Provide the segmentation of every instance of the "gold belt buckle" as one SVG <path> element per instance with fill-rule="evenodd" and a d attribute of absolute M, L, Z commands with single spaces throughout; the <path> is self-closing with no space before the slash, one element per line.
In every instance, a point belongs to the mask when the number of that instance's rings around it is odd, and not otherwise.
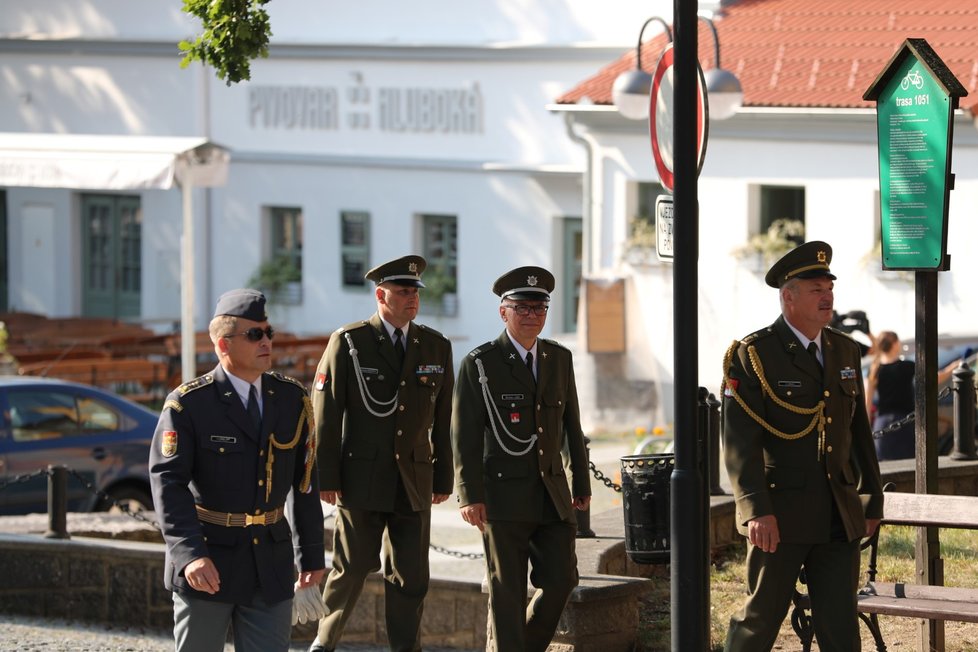
<path fill-rule="evenodd" d="M 245 526 L 258 525 L 266 525 L 266 513 L 257 515 L 245 514 Z"/>

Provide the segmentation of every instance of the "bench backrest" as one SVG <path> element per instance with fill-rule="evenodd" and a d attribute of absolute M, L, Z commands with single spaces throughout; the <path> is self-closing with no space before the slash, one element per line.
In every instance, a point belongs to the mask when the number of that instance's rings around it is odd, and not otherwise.
<path fill-rule="evenodd" d="M 904 493 L 900 492 L 884 492 L 884 514 L 883 523 L 888 524 L 969 529 L 978 529 L 978 497 Z"/>

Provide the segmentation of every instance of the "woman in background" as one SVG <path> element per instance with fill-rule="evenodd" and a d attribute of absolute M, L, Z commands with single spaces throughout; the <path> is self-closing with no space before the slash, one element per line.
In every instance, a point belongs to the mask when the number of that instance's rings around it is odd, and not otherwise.
<path fill-rule="evenodd" d="M 873 397 L 877 397 L 872 427 L 875 436 L 874 441 L 879 461 L 915 458 L 915 437 L 913 420 L 895 430 L 886 432 L 881 435 L 876 434 L 882 429 L 914 412 L 915 408 L 914 389 L 915 363 L 901 358 L 902 346 L 898 335 L 892 331 L 883 331 L 875 338 L 874 357 L 868 375 L 866 392 L 867 410 L 870 415 L 874 414 Z M 945 382 L 957 366 L 957 360 L 938 372 L 938 384 Z"/>

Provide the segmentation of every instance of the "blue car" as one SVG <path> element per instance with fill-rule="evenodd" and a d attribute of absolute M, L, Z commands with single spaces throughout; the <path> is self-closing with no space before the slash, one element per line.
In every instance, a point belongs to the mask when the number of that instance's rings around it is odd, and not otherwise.
<path fill-rule="evenodd" d="M 67 487 L 69 511 L 81 512 L 107 510 L 117 501 L 134 511 L 152 509 L 148 469 L 149 451 L 158 415 L 144 407 L 104 390 L 81 384 L 39 377 L 0 376 L 0 514 L 7 515 L 47 512 L 47 477 L 43 474 L 24 482 L 21 478 L 53 465 L 63 465 L 69 468 Z M 111 500 L 100 498 L 85 482 L 104 492 Z"/>

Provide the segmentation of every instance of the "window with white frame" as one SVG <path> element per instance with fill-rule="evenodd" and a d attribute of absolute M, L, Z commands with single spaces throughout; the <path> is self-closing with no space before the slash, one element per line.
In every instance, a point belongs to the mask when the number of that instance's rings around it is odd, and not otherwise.
<path fill-rule="evenodd" d="M 297 207 L 268 207 L 265 212 L 266 218 L 267 237 L 266 255 L 262 263 L 248 282 L 266 293 L 270 301 L 287 304 L 299 304 L 302 300 L 301 284 L 302 278 L 302 250 L 303 242 L 302 209 Z"/>
<path fill-rule="evenodd" d="M 805 223 L 805 188 L 797 186 L 762 185 L 758 187 L 759 197 L 758 228 L 757 233 L 763 234 L 769 231 L 783 220 L 800 224 L 800 228 L 786 229 L 784 237 L 798 245 L 805 241 L 804 231 Z"/>
<path fill-rule="evenodd" d="M 458 301 L 457 297 L 458 229 L 456 216 L 424 214 L 421 219 L 423 250 L 422 254 L 428 263 L 422 278 L 427 289 L 422 290 L 422 312 L 452 317 L 457 314 Z"/>
<path fill-rule="evenodd" d="M 367 283 L 364 276 L 369 269 L 370 215 L 363 211 L 343 211 L 340 216 L 341 240 L 341 276 L 343 288 L 352 289 L 367 289 Z"/>

